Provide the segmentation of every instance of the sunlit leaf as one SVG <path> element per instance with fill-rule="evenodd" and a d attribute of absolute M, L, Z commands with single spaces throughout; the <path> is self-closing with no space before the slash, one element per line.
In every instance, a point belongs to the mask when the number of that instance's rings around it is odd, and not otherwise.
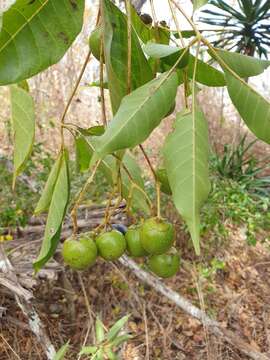
<path fill-rule="evenodd" d="M 54 356 L 53 359 L 54 360 L 63 360 L 69 348 L 69 341 L 61 347 Z"/>
<path fill-rule="evenodd" d="M 54 64 L 60 60 L 67 50 L 81 29 L 83 21 L 84 5 L 84 0 L 57 0 L 59 1 L 49 0 L 30 1 L 28 0 L 17 0 L 15 4 L 3 15 L 3 25 L 0 34 L 0 85 L 18 82 L 24 79 L 28 78 Z"/>
<path fill-rule="evenodd" d="M 136 90 L 124 98 L 118 111 L 113 119 L 109 124 L 104 135 L 101 136 L 97 141 L 96 153 L 94 155 L 92 160 L 93 164 L 98 158 L 102 158 L 106 155 L 122 149 L 132 148 L 137 145 L 143 142 L 160 123 L 163 118 L 167 115 L 173 104 L 175 99 L 178 83 L 177 75 L 174 73 L 165 73 Z"/>
<path fill-rule="evenodd" d="M 14 187 L 16 178 L 20 172 L 22 172 L 25 166 L 27 160 L 32 150 L 35 134 L 35 118 L 34 103 L 32 98 L 29 92 L 16 85 L 12 85 L 10 88 L 11 108 L 12 113 L 11 120 L 13 129 L 14 137 L 14 166 L 13 187 Z"/>

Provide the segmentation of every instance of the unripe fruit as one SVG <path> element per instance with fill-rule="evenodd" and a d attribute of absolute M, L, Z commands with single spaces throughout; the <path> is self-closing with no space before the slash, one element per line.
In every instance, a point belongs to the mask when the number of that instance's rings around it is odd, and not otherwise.
<path fill-rule="evenodd" d="M 141 243 L 141 239 L 140 228 L 138 227 L 133 227 L 135 228 L 130 227 L 126 233 L 125 236 L 127 244 L 127 248 L 130 255 L 134 257 L 139 257 L 146 256 L 147 254 Z"/>
<path fill-rule="evenodd" d="M 99 235 L 96 240 L 97 247 L 99 252 L 100 256 L 106 260 L 115 260 L 122 256 L 126 249 L 126 241 L 124 235 L 120 232 L 116 230 L 112 230 L 111 232 L 106 232 Z"/>
<path fill-rule="evenodd" d="M 72 238 L 65 240 L 62 250 L 62 255 L 65 263 L 69 265 L 72 268 L 78 270 L 84 270 L 93 265 L 96 259 L 97 255 L 97 248 L 95 243 L 90 237 L 82 236 L 78 239 Z"/>
<path fill-rule="evenodd" d="M 160 255 L 155 255 L 151 256 L 148 262 L 148 266 L 150 270 L 158 276 L 163 278 L 167 278 L 171 277 L 175 275 L 179 269 L 180 265 L 180 256 L 177 254 L 162 254 Z"/>
<path fill-rule="evenodd" d="M 173 244 L 174 238 L 174 230 L 173 225 L 161 219 L 155 218 L 150 218 L 144 222 L 141 228 L 141 242 L 143 247 L 148 253 L 153 255 L 156 254 L 162 254 L 166 252 Z"/>
<path fill-rule="evenodd" d="M 103 29 L 101 25 L 99 25 L 93 30 L 89 38 L 89 43 L 90 49 L 95 58 L 100 61 L 101 43 L 102 37 L 102 33 Z M 104 55 L 103 58 L 104 60 Z"/>

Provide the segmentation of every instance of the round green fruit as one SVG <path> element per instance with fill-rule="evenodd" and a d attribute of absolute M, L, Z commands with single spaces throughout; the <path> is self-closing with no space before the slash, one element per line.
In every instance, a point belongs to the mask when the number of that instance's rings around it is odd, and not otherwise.
<path fill-rule="evenodd" d="M 141 239 L 140 228 L 138 227 L 130 227 L 126 233 L 125 236 L 127 244 L 127 249 L 129 253 L 132 257 L 139 257 L 146 256 L 147 254 L 141 243 Z"/>
<path fill-rule="evenodd" d="M 124 235 L 120 232 L 116 230 L 112 230 L 111 232 L 106 232 L 99 235 L 96 240 L 97 247 L 99 252 L 100 256 L 106 260 L 115 260 L 122 256 L 126 249 L 126 241 Z"/>
<path fill-rule="evenodd" d="M 141 242 L 143 247 L 149 254 L 156 255 L 165 253 L 173 244 L 174 240 L 174 229 L 173 225 L 161 219 L 155 218 L 150 218 L 144 222 L 141 228 Z"/>
<path fill-rule="evenodd" d="M 93 265 L 96 259 L 97 255 L 97 248 L 95 242 L 91 238 L 86 236 L 83 236 L 77 239 L 73 238 L 65 239 L 62 250 L 62 255 L 65 263 L 69 265 L 72 268 L 78 270 L 84 270 Z"/>
<path fill-rule="evenodd" d="M 101 25 L 99 25 L 93 30 L 89 38 L 89 43 L 90 49 L 92 53 L 97 60 L 100 60 L 101 42 L 102 37 L 102 33 L 103 29 Z"/>
<path fill-rule="evenodd" d="M 151 256 L 148 262 L 148 266 L 150 270 L 158 276 L 163 278 L 167 278 L 171 277 L 175 275 L 179 269 L 180 265 L 180 256 L 176 254 L 162 254 L 160 255 L 155 255 Z"/>

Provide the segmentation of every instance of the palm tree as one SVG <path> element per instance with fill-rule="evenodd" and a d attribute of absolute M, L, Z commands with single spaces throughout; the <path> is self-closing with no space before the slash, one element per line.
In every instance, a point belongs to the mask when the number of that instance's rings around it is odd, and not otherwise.
<path fill-rule="evenodd" d="M 212 6 L 202 11 L 206 16 L 200 17 L 199 20 L 203 23 L 217 27 L 219 28 L 209 35 L 209 39 L 212 43 L 215 46 L 245 54 L 251 56 L 256 56 L 268 58 L 268 54 L 270 50 L 270 0 L 237 0 L 237 5 L 234 7 L 230 5 L 228 1 L 218 0 L 211 0 L 207 3 Z"/>

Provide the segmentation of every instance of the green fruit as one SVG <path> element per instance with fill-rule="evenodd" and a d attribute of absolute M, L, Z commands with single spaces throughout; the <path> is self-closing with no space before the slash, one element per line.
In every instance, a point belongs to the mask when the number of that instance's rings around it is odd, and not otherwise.
<path fill-rule="evenodd" d="M 93 265 L 96 259 L 97 255 L 97 248 L 95 242 L 91 238 L 86 236 L 83 236 L 78 239 L 72 238 L 65 240 L 62 250 L 62 255 L 65 263 L 69 265 L 72 268 L 78 270 L 83 270 Z"/>
<path fill-rule="evenodd" d="M 100 256 L 104 258 L 106 260 L 115 260 L 122 256 L 126 249 L 126 241 L 124 235 L 120 232 L 116 230 L 112 230 L 111 232 L 107 232 L 102 234 L 97 237 L 96 242 Z"/>
<path fill-rule="evenodd" d="M 141 242 L 143 247 L 149 254 L 156 255 L 165 253 L 172 245 L 174 240 L 174 230 L 173 225 L 161 219 L 155 218 L 150 218 L 144 222 L 141 228 Z"/>
<path fill-rule="evenodd" d="M 172 193 L 168 178 L 166 170 L 162 168 L 161 168 L 157 170 L 156 169 L 156 174 L 157 178 L 161 185 L 160 189 L 162 189 L 160 190 L 166 194 L 171 195 Z"/>
<path fill-rule="evenodd" d="M 130 255 L 134 257 L 139 257 L 146 256 L 147 254 L 141 243 L 140 227 L 135 227 L 133 228 L 129 228 L 125 235 L 126 240 L 127 244 L 127 248 Z"/>
<path fill-rule="evenodd" d="M 179 269 L 180 265 L 180 256 L 176 254 L 164 254 L 160 255 L 154 255 L 150 257 L 148 264 L 149 269 L 158 276 L 163 278 L 167 278 L 171 277 L 175 275 Z"/>
<path fill-rule="evenodd" d="M 101 25 L 99 25 L 93 30 L 89 38 L 89 43 L 90 49 L 92 53 L 97 60 L 100 60 L 101 42 L 102 37 L 102 33 L 103 29 Z"/>

